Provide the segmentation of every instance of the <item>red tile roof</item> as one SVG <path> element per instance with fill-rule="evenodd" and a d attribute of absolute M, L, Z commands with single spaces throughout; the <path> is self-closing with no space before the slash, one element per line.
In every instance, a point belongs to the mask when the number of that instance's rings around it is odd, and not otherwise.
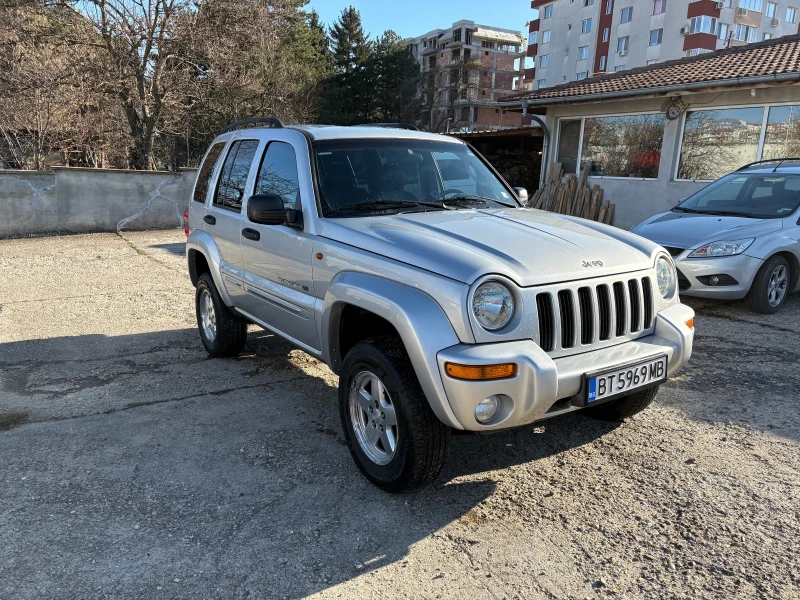
<path fill-rule="evenodd" d="M 657 93 L 660 87 L 665 93 L 685 85 L 693 87 L 699 84 L 708 84 L 708 87 L 746 85 L 753 83 L 752 78 L 763 76 L 778 76 L 777 80 L 790 80 L 796 78 L 800 83 L 800 35 L 793 35 L 661 63 L 608 74 L 506 97 L 502 101 L 516 104 L 523 100 L 542 105 L 571 101 L 578 102 L 593 99 L 636 95 L 637 90 L 644 94 Z"/>

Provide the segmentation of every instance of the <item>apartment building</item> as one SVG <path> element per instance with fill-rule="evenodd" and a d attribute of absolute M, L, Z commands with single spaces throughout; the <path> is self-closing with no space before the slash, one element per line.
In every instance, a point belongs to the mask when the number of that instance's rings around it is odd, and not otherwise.
<path fill-rule="evenodd" d="M 520 126 L 522 117 L 516 113 L 505 114 L 498 100 L 514 92 L 514 80 L 523 78 L 525 51 L 525 39 L 521 32 L 478 24 L 473 21 L 461 20 L 444 29 L 436 29 L 418 37 L 406 40 L 407 48 L 419 62 L 423 76 L 422 95 L 423 108 L 420 127 L 432 131 L 490 129 Z"/>
<path fill-rule="evenodd" d="M 528 56 L 534 59 L 534 65 L 525 71 L 522 88 L 528 90 L 538 89 L 585 78 L 601 73 L 618 71 L 797 33 L 800 20 L 800 0 L 532 0 L 532 8 L 538 10 L 538 17 L 529 23 Z"/>

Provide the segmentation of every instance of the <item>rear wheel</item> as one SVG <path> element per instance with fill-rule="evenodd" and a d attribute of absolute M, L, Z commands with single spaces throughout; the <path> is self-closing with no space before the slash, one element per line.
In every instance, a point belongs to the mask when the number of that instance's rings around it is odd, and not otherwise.
<path fill-rule="evenodd" d="M 781 256 L 774 256 L 765 262 L 757 274 L 746 299 L 749 308 L 755 312 L 766 314 L 771 314 L 778 311 L 791 291 L 789 287 L 792 280 L 792 275 L 788 261 Z"/>
<path fill-rule="evenodd" d="M 201 339 L 209 355 L 216 358 L 235 356 L 241 352 L 247 340 L 247 321 L 232 312 L 223 302 L 209 273 L 204 273 L 198 280 L 196 291 L 196 311 L 199 331 Z"/>
<path fill-rule="evenodd" d="M 360 471 L 375 485 L 388 492 L 408 491 L 431 482 L 438 476 L 446 461 L 449 447 L 450 429 L 434 415 L 422 390 L 400 339 L 394 335 L 369 339 L 356 344 L 348 353 L 341 370 L 338 394 L 341 420 L 348 447 Z"/>
<path fill-rule="evenodd" d="M 623 420 L 636 414 L 647 408 L 653 401 L 658 393 L 660 386 L 655 386 L 642 391 L 636 392 L 631 394 L 598 406 L 585 409 L 583 412 L 589 416 L 602 420 L 615 421 Z"/>

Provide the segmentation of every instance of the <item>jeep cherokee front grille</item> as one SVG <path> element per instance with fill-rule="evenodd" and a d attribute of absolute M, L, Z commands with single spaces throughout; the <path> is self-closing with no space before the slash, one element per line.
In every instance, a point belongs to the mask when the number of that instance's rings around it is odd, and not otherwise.
<path fill-rule="evenodd" d="M 628 336 L 649 330 L 652 326 L 654 313 L 653 294 L 650 276 L 603 282 L 595 285 L 544 291 L 536 294 L 536 305 L 538 312 L 538 341 L 541 348 L 548 352 L 556 352 L 581 346 L 590 348 L 594 344 Z"/>

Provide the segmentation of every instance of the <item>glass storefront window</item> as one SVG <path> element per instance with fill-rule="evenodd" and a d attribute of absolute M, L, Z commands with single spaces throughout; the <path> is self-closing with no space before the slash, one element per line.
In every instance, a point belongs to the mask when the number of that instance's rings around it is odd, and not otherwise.
<path fill-rule="evenodd" d="M 592 118 L 585 119 L 585 125 L 582 152 L 582 160 L 589 163 L 591 167 L 590 176 L 601 176 L 647 178 L 658 178 L 665 123 L 665 117 L 661 114 L 636 115 Z"/>
<path fill-rule="evenodd" d="M 770 108 L 767 122 L 766 131 L 762 155 L 762 159 L 800 157 L 800 106 L 780 106 Z"/>
<path fill-rule="evenodd" d="M 580 141 L 581 125 L 581 119 L 575 120 L 565 120 L 561 121 L 559 133 L 557 162 L 561 162 L 564 174 L 572 173 L 576 173 Z"/>
<path fill-rule="evenodd" d="M 690 179 L 713 180 L 733 171 L 744 165 L 757 160 L 759 142 L 764 112 L 764 107 L 732 109 L 704 110 L 687 113 L 685 122 L 678 175 L 678 179 Z"/>

